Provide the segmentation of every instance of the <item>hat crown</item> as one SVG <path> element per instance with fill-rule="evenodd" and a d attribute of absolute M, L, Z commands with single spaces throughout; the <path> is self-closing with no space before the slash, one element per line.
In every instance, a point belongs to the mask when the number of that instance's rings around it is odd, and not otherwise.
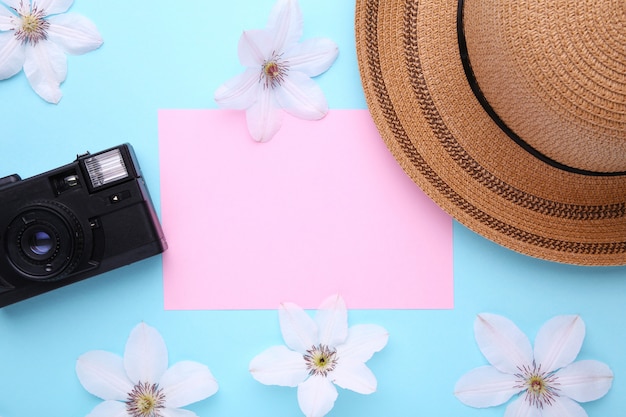
<path fill-rule="evenodd" d="M 477 95 L 497 121 L 504 124 L 509 135 L 524 142 L 535 151 L 560 165 L 573 169 L 601 173 L 626 172 L 626 2 L 622 0 L 547 1 L 493 0 L 464 0 L 462 32 L 465 39 L 469 64 Z"/>

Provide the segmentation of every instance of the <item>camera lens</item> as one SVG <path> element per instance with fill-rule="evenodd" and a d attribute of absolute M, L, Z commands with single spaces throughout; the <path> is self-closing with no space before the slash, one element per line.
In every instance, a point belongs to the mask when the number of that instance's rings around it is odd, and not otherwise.
<path fill-rule="evenodd" d="M 51 227 L 38 224 L 28 229 L 22 234 L 21 243 L 22 248 L 25 254 L 35 260 L 42 260 L 54 255 L 57 245 L 56 233 L 49 228 Z"/>
<path fill-rule="evenodd" d="M 7 238 L 5 243 L 9 259 L 17 271 L 25 278 L 38 281 L 59 280 L 73 271 L 82 253 L 83 245 L 83 234 L 79 223 L 69 209 L 54 203 L 41 203 L 35 206 L 27 208 L 14 218 L 7 230 Z"/>
<path fill-rule="evenodd" d="M 30 250 L 34 253 L 38 255 L 46 255 L 50 252 L 53 247 L 53 241 L 51 237 L 47 232 L 39 231 L 34 234 L 30 239 Z"/>

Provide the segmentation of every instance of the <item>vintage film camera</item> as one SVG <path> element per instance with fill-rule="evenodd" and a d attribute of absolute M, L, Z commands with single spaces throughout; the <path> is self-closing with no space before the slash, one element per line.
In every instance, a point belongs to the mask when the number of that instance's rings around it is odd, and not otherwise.
<path fill-rule="evenodd" d="M 22 181 L 18 175 L 11 175 L 0 179 L 0 308 L 5 306 L 163 252 L 167 247 L 159 222 L 131 146 L 126 144 L 94 154 L 79 155 L 75 162 Z"/>

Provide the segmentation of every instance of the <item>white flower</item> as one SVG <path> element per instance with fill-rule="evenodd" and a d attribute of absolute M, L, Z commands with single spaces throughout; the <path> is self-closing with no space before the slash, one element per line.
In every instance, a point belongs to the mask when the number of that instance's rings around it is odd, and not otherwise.
<path fill-rule="evenodd" d="M 476 340 L 482 353 L 492 365 L 476 368 L 460 378 L 455 387 L 455 394 L 464 404 L 480 408 L 500 405 L 506 402 L 515 394 L 521 394 L 506 408 L 505 417 L 587 417 L 586 411 L 577 403 L 595 400 L 605 395 L 611 387 L 613 374 L 606 364 L 593 360 L 574 361 L 581 348 L 585 333 L 584 323 L 579 316 L 565 315 L 554 317 L 542 326 L 536 337 L 534 351 L 528 339 L 515 324 L 505 317 L 492 314 L 479 314 L 474 327 Z"/>
<path fill-rule="evenodd" d="M 78 55 L 98 48 L 103 42 L 94 24 L 85 17 L 72 13 L 65 13 L 72 4 L 74 0 L 33 0 L 32 5 L 29 0 L 1 0 L 5 7 L 0 7 L 0 79 L 7 79 L 18 73 L 22 68 L 31 86 L 38 95 L 48 102 L 58 103 L 62 95 L 59 85 L 66 79 L 67 69 L 67 60 L 66 53 Z"/>
<path fill-rule="evenodd" d="M 300 9 L 296 0 L 278 0 L 271 13 L 266 29 L 245 31 L 241 36 L 238 47 L 239 61 L 247 68 L 245 72 L 229 80 L 216 90 L 215 99 L 220 107 L 241 110 L 245 110 L 249 132 L 255 140 L 262 142 L 269 141 L 280 128 L 282 117 L 280 108 L 301 119 L 316 120 L 323 118 L 329 109 L 322 91 L 311 78 L 324 72 L 331 66 L 338 54 L 338 49 L 335 43 L 326 38 L 315 38 L 299 43 L 303 30 L 303 22 Z"/>
<path fill-rule="evenodd" d="M 375 352 L 379 351 L 387 344 L 388 334 L 384 328 L 376 325 L 358 325 L 348 328 L 346 307 L 342 298 L 336 295 L 328 298 L 323 302 L 313 320 L 301 307 L 291 303 L 283 303 L 279 309 L 279 319 L 282 335 L 286 345 L 271 347 L 254 358 L 250 364 L 250 372 L 255 379 L 264 384 L 297 387 L 298 402 L 303 413 L 308 417 L 316 417 L 323 416 L 331 410 L 338 395 L 337 389 L 333 384 L 363 394 L 370 394 L 376 390 L 377 384 L 375 376 L 365 364 Z"/>
<path fill-rule="evenodd" d="M 87 417 L 168 417 L 181 416 L 192 417 L 197 415 L 192 412 L 178 408 L 204 399 L 214 394 L 218 388 L 218 384 L 208 368 L 200 363 L 189 361 L 181 361 L 168 368 L 168 353 L 163 339 L 157 330 L 141 322 L 131 332 L 126 345 L 123 358 L 110 352 L 96 350 L 85 353 L 77 359 L 76 370 L 80 382 L 87 391 L 105 400 L 93 409 Z"/>

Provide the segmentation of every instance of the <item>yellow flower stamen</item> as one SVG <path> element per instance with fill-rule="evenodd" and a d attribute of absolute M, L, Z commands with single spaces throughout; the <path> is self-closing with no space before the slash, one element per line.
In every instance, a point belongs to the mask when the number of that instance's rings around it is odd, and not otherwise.
<path fill-rule="evenodd" d="M 133 417 L 162 417 L 160 410 L 164 408 L 165 397 L 162 391 L 157 384 L 152 384 L 139 382 L 128 395 L 128 398 L 126 402 L 126 409 L 129 415 Z"/>
<path fill-rule="evenodd" d="M 46 14 L 44 10 L 38 8 L 35 4 L 30 11 L 25 7 L 21 1 L 18 9 L 14 9 L 18 14 L 20 18 L 19 26 L 15 32 L 15 37 L 24 44 L 36 45 L 40 41 L 47 39 L 47 31 L 50 25 L 50 23 L 44 18 Z"/>
<path fill-rule="evenodd" d="M 320 344 L 309 349 L 304 356 L 305 362 L 310 375 L 321 375 L 325 377 L 329 374 L 328 373 L 335 369 L 337 362 L 336 350 L 333 349 L 325 345 Z"/>
<path fill-rule="evenodd" d="M 516 374 L 519 379 L 517 387 L 524 389 L 525 400 L 532 406 L 541 409 L 546 405 L 551 405 L 555 398 L 559 396 L 558 377 L 552 372 L 543 372 L 540 365 L 538 366 L 533 362 L 532 367 L 526 367 L 520 368 L 520 373 Z"/>
<path fill-rule="evenodd" d="M 283 60 L 280 54 L 273 53 L 271 57 L 262 64 L 262 70 L 260 76 L 260 80 L 263 84 L 265 88 L 275 88 L 281 85 L 285 80 L 289 67 L 288 62 Z"/>

